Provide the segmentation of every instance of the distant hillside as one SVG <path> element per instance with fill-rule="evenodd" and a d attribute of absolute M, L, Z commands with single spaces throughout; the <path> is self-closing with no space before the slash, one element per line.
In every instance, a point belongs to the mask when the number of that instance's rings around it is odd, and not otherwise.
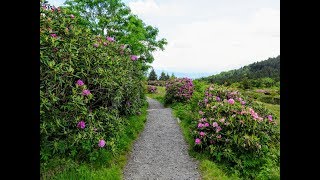
<path fill-rule="evenodd" d="M 238 69 L 219 73 L 220 74 L 213 75 L 208 77 L 200 78 L 200 80 L 204 80 L 209 82 L 212 83 L 222 84 L 226 82 L 229 83 L 239 82 L 243 80 L 244 79 L 255 79 L 264 78 L 268 77 L 276 81 L 280 81 L 280 54 L 279 56 L 258 62 L 253 63 Z"/>

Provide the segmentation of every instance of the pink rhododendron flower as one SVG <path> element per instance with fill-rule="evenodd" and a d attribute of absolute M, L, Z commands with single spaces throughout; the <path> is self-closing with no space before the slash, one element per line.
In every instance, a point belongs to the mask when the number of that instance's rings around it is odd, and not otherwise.
<path fill-rule="evenodd" d="M 223 129 L 219 126 L 217 128 L 216 126 L 216 131 L 217 133 Z"/>
<path fill-rule="evenodd" d="M 234 98 L 233 100 L 232 98 L 228 100 L 229 105 L 230 104 L 234 104 L 235 103 Z"/>
<path fill-rule="evenodd" d="M 76 83 L 78 86 L 83 86 L 84 85 L 83 81 L 79 79 Z"/>
<path fill-rule="evenodd" d="M 108 40 L 106 41 L 113 42 L 114 42 L 114 38 L 110 37 L 105 38 Z"/>
<path fill-rule="evenodd" d="M 204 125 L 205 127 L 209 127 L 210 126 L 209 123 L 205 123 Z"/>
<path fill-rule="evenodd" d="M 99 140 L 98 146 L 100 147 L 104 147 L 106 143 L 105 140 L 101 139 L 103 140 Z"/>
<path fill-rule="evenodd" d="M 75 17 L 72 13 L 70 16 L 73 20 Z"/>
<path fill-rule="evenodd" d="M 199 136 L 204 136 L 206 134 L 203 132 L 198 133 L 201 135 Z"/>
<path fill-rule="evenodd" d="M 196 138 L 195 141 L 196 144 L 200 144 L 201 142 L 202 141 L 198 138 Z"/>
<path fill-rule="evenodd" d="M 208 99 L 205 98 L 204 101 L 206 103 L 208 103 Z"/>
<path fill-rule="evenodd" d="M 82 95 L 86 96 L 90 94 L 91 94 L 90 90 L 85 89 L 85 90 L 82 91 Z"/>
<path fill-rule="evenodd" d="M 133 60 L 134 61 L 138 59 L 139 58 L 135 55 L 131 55 L 130 57 L 132 61 Z"/>
<path fill-rule="evenodd" d="M 218 101 L 221 101 L 220 97 L 216 97 L 217 102 Z"/>
<path fill-rule="evenodd" d="M 223 118 L 219 120 L 221 123 L 224 123 L 225 119 L 226 118 Z"/>
<path fill-rule="evenodd" d="M 205 124 L 199 123 L 198 126 L 198 128 L 202 128 L 204 125 Z"/>
<path fill-rule="evenodd" d="M 218 123 L 217 122 L 213 122 L 212 126 L 215 127 L 219 126 L 218 125 Z"/>
<path fill-rule="evenodd" d="M 245 101 L 241 101 L 241 105 L 245 105 L 247 103 Z"/>
<path fill-rule="evenodd" d="M 217 138 L 220 139 L 221 137 L 221 135 L 218 135 Z"/>
<path fill-rule="evenodd" d="M 58 36 L 56 34 L 52 34 L 49 36 L 56 38 Z"/>
<path fill-rule="evenodd" d="M 84 121 L 80 121 L 79 123 L 78 121 L 77 127 L 83 129 L 85 128 L 85 122 Z"/>
<path fill-rule="evenodd" d="M 271 123 L 273 121 L 272 116 L 273 115 L 268 115 L 268 119 Z"/>

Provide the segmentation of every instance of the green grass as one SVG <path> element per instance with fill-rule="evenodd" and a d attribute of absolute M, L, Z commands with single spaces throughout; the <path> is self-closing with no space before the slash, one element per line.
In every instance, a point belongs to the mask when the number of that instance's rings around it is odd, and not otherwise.
<path fill-rule="evenodd" d="M 65 159 L 55 158 L 46 163 L 41 165 L 41 179 L 45 180 L 47 179 L 66 180 L 64 179 L 73 180 L 103 180 L 108 179 L 117 180 L 123 179 L 123 169 L 126 164 L 127 160 L 127 153 L 131 150 L 133 142 L 137 138 L 139 134 L 143 129 L 146 121 L 147 113 L 147 103 L 142 109 L 140 116 L 134 116 L 128 117 L 129 124 L 125 130 L 120 136 L 121 138 L 116 146 L 118 150 L 116 155 L 112 155 L 111 152 L 105 156 L 109 158 L 104 166 L 96 166 L 92 164 L 88 163 L 79 163 L 74 161 L 70 159 Z"/>
<path fill-rule="evenodd" d="M 277 123 L 280 124 L 280 105 L 275 104 L 271 104 L 262 102 L 260 102 L 266 106 L 266 108 L 267 108 L 273 113 L 277 116 Z"/>
<path fill-rule="evenodd" d="M 157 89 L 156 93 L 149 93 L 148 92 L 147 97 L 158 100 L 160 103 L 164 104 L 165 89 L 166 88 L 161 86 L 157 86 L 156 85 Z"/>

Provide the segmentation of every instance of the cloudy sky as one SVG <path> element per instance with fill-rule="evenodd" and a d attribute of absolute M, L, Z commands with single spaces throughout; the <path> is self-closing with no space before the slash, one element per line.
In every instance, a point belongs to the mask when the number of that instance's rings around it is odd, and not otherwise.
<path fill-rule="evenodd" d="M 180 0 L 125 0 L 124 2 L 130 7 L 133 13 L 137 15 L 147 24 L 157 27 L 159 30 L 159 37 L 168 39 L 168 44 L 164 51 L 154 52 L 155 60 L 152 65 L 154 68 L 171 72 L 183 72 L 210 73 L 214 74 L 219 72 L 241 67 L 254 62 L 264 60 L 270 57 L 274 57 L 280 54 L 280 0 Z M 49 0 L 50 4 L 61 5 L 64 0 Z"/>

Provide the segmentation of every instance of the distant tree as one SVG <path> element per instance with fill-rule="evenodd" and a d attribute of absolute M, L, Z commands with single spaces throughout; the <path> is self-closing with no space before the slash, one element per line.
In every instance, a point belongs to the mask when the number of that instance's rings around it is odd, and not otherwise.
<path fill-rule="evenodd" d="M 170 78 L 169 74 L 167 72 L 165 80 L 169 80 Z"/>
<path fill-rule="evenodd" d="M 152 81 L 157 80 L 157 75 L 155 71 L 153 70 L 155 69 L 152 69 L 149 75 L 148 80 Z"/>
<path fill-rule="evenodd" d="M 159 80 L 161 80 L 165 81 L 166 79 L 166 75 L 162 70 L 161 76 L 160 74 Z"/>
<path fill-rule="evenodd" d="M 175 73 L 172 73 L 170 78 L 172 79 L 176 78 L 174 74 Z"/>

